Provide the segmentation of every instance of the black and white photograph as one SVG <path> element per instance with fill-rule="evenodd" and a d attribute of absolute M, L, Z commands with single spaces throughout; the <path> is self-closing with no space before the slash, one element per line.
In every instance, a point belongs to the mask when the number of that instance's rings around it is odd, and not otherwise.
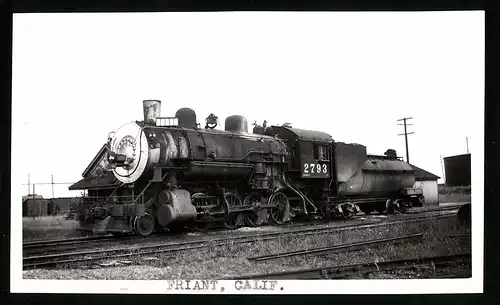
<path fill-rule="evenodd" d="M 225 12 L 59 13 L 26 13 L 13 15 L 12 50 L 11 254 L 11 292 L 57 293 L 216 294 L 334 294 L 483 293 L 485 52 L 485 15 L 483 11 L 333 12 Z"/>

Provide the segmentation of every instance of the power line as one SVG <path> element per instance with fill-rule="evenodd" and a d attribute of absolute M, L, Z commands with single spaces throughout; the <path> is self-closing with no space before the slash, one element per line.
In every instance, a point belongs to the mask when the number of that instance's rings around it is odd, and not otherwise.
<path fill-rule="evenodd" d="M 47 182 L 45 183 L 31 183 L 31 185 L 51 185 L 64 184 L 68 185 L 66 184 L 73 184 L 76 182 Z M 27 184 L 22 184 L 25 185 L 29 185 Z"/>
<path fill-rule="evenodd" d="M 398 135 L 403 135 L 405 136 L 406 152 L 406 162 L 409 163 L 410 163 L 409 158 L 408 139 L 408 135 L 410 134 L 414 134 L 414 132 L 407 133 L 407 126 L 414 125 L 412 124 L 407 124 L 407 120 L 410 120 L 414 118 L 412 117 L 408 117 L 410 118 L 403 118 L 396 121 L 402 121 L 405 123 L 401 124 L 399 124 L 397 125 L 404 126 L 404 133 Z"/>

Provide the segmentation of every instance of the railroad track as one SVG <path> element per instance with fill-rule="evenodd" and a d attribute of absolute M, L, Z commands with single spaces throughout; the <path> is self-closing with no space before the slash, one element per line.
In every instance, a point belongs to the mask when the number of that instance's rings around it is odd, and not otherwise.
<path fill-rule="evenodd" d="M 111 242 L 127 240 L 144 240 L 144 237 L 133 236 L 114 237 L 116 236 L 94 236 L 77 238 L 61 239 L 46 240 L 27 242 L 23 242 L 23 250 L 36 249 L 40 250 L 42 248 L 59 247 L 65 245 L 74 245 L 93 244 L 101 242 Z M 442 207 L 435 209 L 424 211 L 411 211 L 401 215 L 433 213 L 444 211 L 454 210 L 458 210 L 461 205 L 460 203 L 459 205 Z M 305 224 L 297 223 L 291 226 L 297 227 L 315 225 L 322 222 L 320 221 L 316 221 L 314 222 Z M 169 238 L 174 237 L 174 238 L 181 235 L 170 235 Z M 155 235 L 148 237 L 152 239 L 159 235 Z M 219 230 L 213 230 L 214 232 Z"/>
<path fill-rule="evenodd" d="M 373 245 L 377 245 L 385 243 L 394 242 L 408 242 L 414 240 L 420 239 L 423 237 L 423 233 L 416 234 L 408 235 L 397 237 L 387 238 L 344 244 L 318 248 L 300 250 L 259 256 L 249 257 L 246 259 L 258 262 L 261 261 L 266 261 L 274 259 L 303 255 L 315 254 L 329 252 L 336 250 L 343 250 L 347 249 L 352 250 L 358 249 L 362 247 Z"/>
<path fill-rule="evenodd" d="M 118 238 L 114 236 L 93 236 L 91 237 L 72 238 L 66 239 L 60 239 L 46 240 L 27 242 L 23 242 L 23 249 L 29 249 L 41 247 L 49 247 L 63 245 L 67 245 L 87 243 L 102 241 L 111 240 L 117 240 Z M 128 237 L 122 237 L 127 239 Z"/>
<path fill-rule="evenodd" d="M 454 266 L 462 263 L 471 264 L 471 253 L 461 253 L 452 255 L 421 257 L 416 257 L 393 260 L 374 262 L 368 262 L 356 264 L 335 266 L 299 270 L 271 273 L 220 278 L 219 280 L 257 279 L 289 280 L 293 279 L 297 280 L 310 279 L 340 279 L 355 276 L 362 276 L 371 273 L 385 272 L 404 269 L 421 268 L 425 266 L 430 266 L 435 270 L 439 268 Z"/>
<path fill-rule="evenodd" d="M 148 255 L 162 253 L 175 253 L 181 251 L 186 251 L 200 249 L 209 246 L 221 246 L 226 245 L 230 242 L 240 244 L 277 239 L 292 235 L 296 237 L 349 230 L 373 228 L 391 225 L 422 221 L 431 218 L 442 218 L 451 217 L 457 214 L 450 211 L 445 211 L 438 214 L 407 218 L 402 220 L 386 221 L 377 221 L 360 225 L 359 223 L 342 225 L 333 227 L 329 226 L 325 226 L 301 229 L 288 230 L 280 232 L 272 232 L 213 238 L 154 244 L 150 245 L 133 245 L 137 247 L 128 247 L 71 252 L 27 256 L 23 258 L 23 268 L 43 267 L 54 266 L 61 264 L 89 262 L 93 262 L 108 259 L 122 258 L 141 255 Z"/>

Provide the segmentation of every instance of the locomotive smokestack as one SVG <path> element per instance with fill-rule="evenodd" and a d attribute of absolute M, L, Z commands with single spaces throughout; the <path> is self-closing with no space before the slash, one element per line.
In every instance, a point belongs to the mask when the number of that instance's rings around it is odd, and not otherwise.
<path fill-rule="evenodd" d="M 161 116 L 161 101 L 159 100 L 144 100 L 143 102 L 143 106 L 144 122 L 148 124 L 156 124 L 156 118 Z"/>

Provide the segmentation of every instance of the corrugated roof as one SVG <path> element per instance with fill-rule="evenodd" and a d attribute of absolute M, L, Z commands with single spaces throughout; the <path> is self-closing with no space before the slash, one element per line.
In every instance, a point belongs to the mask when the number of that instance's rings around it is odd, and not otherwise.
<path fill-rule="evenodd" d="M 416 180 L 436 180 L 440 179 L 440 177 L 436 175 L 422 169 L 412 164 L 410 164 L 411 166 L 415 171 Z"/>

